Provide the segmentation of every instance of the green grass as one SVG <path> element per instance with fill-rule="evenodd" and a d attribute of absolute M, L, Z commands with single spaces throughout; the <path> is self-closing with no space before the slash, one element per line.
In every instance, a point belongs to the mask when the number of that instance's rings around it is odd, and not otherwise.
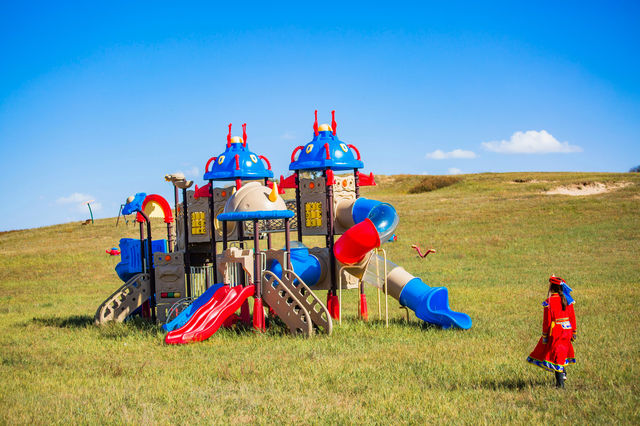
<path fill-rule="evenodd" d="M 177 347 L 164 345 L 159 328 L 140 322 L 95 327 L 91 322 L 97 306 L 120 285 L 113 268 L 119 259 L 105 254 L 122 236 L 137 237 L 137 227 L 114 227 L 115 219 L 100 220 L 92 227 L 76 223 L 0 234 L 0 422 L 5 423 L 385 423 L 638 423 L 640 419 L 639 359 L 640 345 L 636 322 L 640 311 L 640 176 L 636 174 L 553 173 L 467 174 L 458 184 L 422 194 L 407 194 L 422 176 L 378 176 L 379 187 L 363 189 L 363 195 L 392 203 L 400 213 L 399 240 L 386 246 L 390 258 L 429 284 L 448 286 L 452 308 L 469 314 L 475 323 L 470 331 L 442 330 L 420 324 L 413 315 L 408 325 L 396 301 L 390 298 L 391 325 L 387 328 L 375 319 L 376 294 L 367 290 L 372 322 L 356 321 L 356 292 L 344 292 L 344 321 L 330 337 L 293 338 L 277 327 L 260 336 L 249 330 L 222 330 L 205 342 Z M 552 375 L 524 362 L 541 333 L 541 305 L 551 272 L 563 277 L 573 287 L 580 334 L 575 345 L 578 363 L 570 369 L 566 391 L 555 391 Z M 582 197 L 541 194 L 558 184 L 632 181 L 630 186 L 605 194 Z M 421 260 L 409 246 L 435 247 L 438 253 Z M 157 224 L 156 236 L 163 235 L 163 224 Z"/>

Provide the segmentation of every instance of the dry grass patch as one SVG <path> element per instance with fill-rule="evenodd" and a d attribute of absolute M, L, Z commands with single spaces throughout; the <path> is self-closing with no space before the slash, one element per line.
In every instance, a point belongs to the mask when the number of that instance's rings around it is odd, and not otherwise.
<path fill-rule="evenodd" d="M 454 176 L 427 176 L 420 180 L 418 184 L 410 188 L 408 192 L 411 194 L 416 194 L 433 191 L 442 188 L 456 184 L 462 180 L 460 177 Z"/>

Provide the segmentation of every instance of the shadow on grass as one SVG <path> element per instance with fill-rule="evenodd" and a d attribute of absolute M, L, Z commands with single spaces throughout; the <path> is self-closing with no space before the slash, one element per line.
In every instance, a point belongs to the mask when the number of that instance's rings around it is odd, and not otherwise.
<path fill-rule="evenodd" d="M 94 321 L 93 317 L 86 315 L 75 315 L 67 317 L 58 317 L 54 316 L 44 317 L 34 317 L 31 322 L 37 325 L 48 327 L 67 328 L 86 328 L 93 325 Z"/>
<path fill-rule="evenodd" d="M 122 323 L 110 323 L 99 326 L 94 325 L 94 317 L 86 315 L 74 315 L 66 317 L 49 316 L 47 317 L 34 317 L 30 323 L 45 327 L 52 327 L 64 329 L 86 329 L 92 327 L 100 329 L 105 337 L 121 337 L 132 332 L 141 332 L 153 336 L 164 334 L 159 327 L 140 317 L 135 317 Z"/>
<path fill-rule="evenodd" d="M 535 380 L 526 380 L 519 378 L 504 378 L 506 379 L 494 380 L 486 380 L 481 382 L 480 385 L 481 388 L 493 390 L 521 390 L 529 388 L 542 387 L 549 387 L 549 382 L 541 379 Z"/>
<path fill-rule="evenodd" d="M 407 322 L 406 318 L 399 318 L 395 317 L 389 319 L 389 325 L 404 327 L 407 327 L 424 330 L 444 330 L 442 327 L 413 318 Z M 371 324 L 384 327 L 385 325 L 385 321 L 376 318 L 367 322 Z M 449 332 L 453 330 L 460 330 L 455 328 L 445 330 Z"/>

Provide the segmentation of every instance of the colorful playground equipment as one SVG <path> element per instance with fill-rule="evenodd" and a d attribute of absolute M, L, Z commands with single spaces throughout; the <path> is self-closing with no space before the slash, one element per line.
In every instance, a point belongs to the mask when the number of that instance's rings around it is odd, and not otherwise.
<path fill-rule="evenodd" d="M 374 175 L 360 173 L 364 166 L 357 148 L 340 140 L 337 136 L 334 111 L 331 125 L 318 123 L 316 110 L 313 140 L 292 150 L 289 169 L 292 173 L 276 182 L 268 159 L 249 150 L 245 124 L 242 137 L 232 137 L 230 124 L 225 151 L 206 162 L 204 177 L 208 184 L 189 190 L 193 183 L 180 175 L 167 175 L 165 179 L 174 185 L 176 224 L 168 202 L 158 195 L 137 194 L 126 202 L 122 214 L 137 213 L 141 238 L 120 240 L 121 261 L 115 268 L 124 284 L 98 308 L 95 323 L 124 320 L 137 312 L 164 326 L 168 345 L 206 340 L 220 328 L 238 323 L 251 324 L 256 330 L 266 330 L 266 317 L 279 318 L 293 334 L 310 336 L 317 332 L 331 334 L 334 320 L 341 320 L 341 290 L 359 289 L 359 316 L 368 319 L 365 285 L 377 286 L 379 293 L 393 297 L 424 321 L 445 328 L 471 328 L 471 320 L 468 315 L 450 310 L 446 287 L 431 287 L 388 259 L 382 245 L 394 240 L 399 217 L 391 204 L 360 197 L 360 186 L 375 185 Z M 152 241 L 149 221 L 152 216 L 162 216 L 167 224 L 167 240 Z M 323 247 L 307 247 L 302 240 L 308 236 L 325 236 Z M 272 248 L 273 233 L 283 233 L 285 248 Z M 295 189 L 295 199 L 285 201 L 282 197 L 286 188 Z M 322 290 L 327 291 L 326 304 L 317 295 Z M 292 230 L 298 235 L 295 241 L 290 240 Z M 144 238 L 144 222 L 148 231 Z"/>

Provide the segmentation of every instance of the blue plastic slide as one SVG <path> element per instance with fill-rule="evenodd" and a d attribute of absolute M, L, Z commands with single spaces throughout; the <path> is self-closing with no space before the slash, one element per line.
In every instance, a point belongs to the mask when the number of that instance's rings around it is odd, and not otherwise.
<path fill-rule="evenodd" d="M 178 329 L 186 324 L 196 311 L 201 307 L 207 303 L 224 284 L 220 283 L 212 286 L 208 289 L 174 319 L 168 323 L 167 323 L 162 326 L 163 330 L 169 332 Z"/>
<path fill-rule="evenodd" d="M 402 306 L 406 306 L 414 311 L 417 317 L 426 322 L 440 326 L 445 329 L 456 327 L 463 329 L 469 329 L 472 324 L 471 318 L 467 314 L 453 311 L 449 308 L 448 291 L 446 287 L 431 287 L 426 284 L 419 278 L 414 278 L 405 285 L 400 295 L 399 301 Z"/>

